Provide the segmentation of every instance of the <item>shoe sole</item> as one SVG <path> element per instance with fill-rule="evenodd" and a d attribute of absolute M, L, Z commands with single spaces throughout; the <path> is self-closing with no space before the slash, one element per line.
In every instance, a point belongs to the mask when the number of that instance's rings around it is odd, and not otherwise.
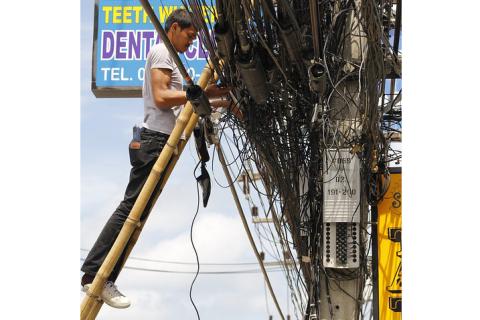
<path fill-rule="evenodd" d="M 125 306 L 112 305 L 112 304 L 100 297 L 101 301 L 105 302 L 108 305 L 113 308 L 122 309 L 128 308 L 131 304 L 129 304 Z M 88 289 L 84 286 L 82 286 L 82 292 L 87 293 Z"/>

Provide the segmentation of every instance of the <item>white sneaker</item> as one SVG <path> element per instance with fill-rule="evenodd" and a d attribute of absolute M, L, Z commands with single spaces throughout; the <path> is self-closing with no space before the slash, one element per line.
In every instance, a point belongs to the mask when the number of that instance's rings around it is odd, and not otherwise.
<path fill-rule="evenodd" d="M 102 291 L 101 296 L 102 299 L 105 303 L 114 308 L 126 308 L 130 306 L 130 300 L 119 291 L 114 283 L 110 281 L 107 281 Z M 87 292 L 92 284 L 87 284 L 83 286 L 82 291 Z"/>

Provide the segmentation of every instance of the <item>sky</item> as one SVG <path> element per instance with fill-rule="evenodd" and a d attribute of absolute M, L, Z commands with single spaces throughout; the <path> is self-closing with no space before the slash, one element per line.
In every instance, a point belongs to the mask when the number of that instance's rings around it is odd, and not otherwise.
<path fill-rule="evenodd" d="M 121 201 L 128 179 L 130 168 L 128 149 L 133 125 L 143 123 L 143 100 L 139 98 L 96 98 L 90 90 L 94 1 L 81 1 L 81 77 L 80 114 L 81 118 L 80 205 L 80 249 L 90 249 L 107 220 Z M 198 160 L 193 144 L 189 143 L 151 214 L 133 251 L 130 256 L 158 260 L 195 262 L 195 256 L 190 241 L 190 226 L 197 207 L 197 191 L 193 171 Z M 177 319 L 196 319 L 194 309 L 189 300 L 189 288 L 195 274 L 175 274 L 124 269 L 116 282 L 120 290 L 132 300 L 132 306 L 123 310 L 114 309 L 104 305 L 97 319 L 131 319 L 135 317 L 142 320 Z M 256 259 L 244 230 L 229 190 L 216 185 L 214 177 L 223 185 L 228 185 L 216 156 L 211 172 L 211 161 L 208 165 L 212 181 L 212 191 L 207 208 L 200 208 L 194 227 L 194 241 L 201 262 L 229 263 L 244 262 L 256 263 Z M 193 290 L 193 297 L 202 319 L 267 319 L 269 315 L 279 318 L 271 299 L 267 298 L 261 273 L 248 274 L 199 275 Z M 286 282 L 281 272 L 270 272 L 271 281 L 285 316 L 291 303 L 287 300 Z M 196 265 L 184 266 L 130 259 L 126 266 L 154 269 L 186 271 L 195 271 Z M 202 266 L 202 271 L 259 269 L 257 264 L 245 266 Z M 249 214 L 247 202 L 242 201 L 248 218 Z M 88 252 L 81 250 L 80 254 L 83 259 Z M 273 257 L 267 254 L 266 261 L 273 261 Z M 213 146 L 208 150 L 212 154 Z"/>
<path fill-rule="evenodd" d="M 0 63 L 2 89 L 0 96 L 0 133 L 3 139 L 0 161 L 1 178 L 0 189 L 2 228 L 0 233 L 2 289 L 0 319 L 77 319 L 81 296 L 79 282 L 79 248 L 89 245 L 118 201 L 128 173 L 127 143 L 130 127 L 142 116 L 135 100 L 110 100 L 94 107 L 94 97 L 89 95 L 85 76 L 88 53 L 80 46 L 92 33 L 80 12 L 94 13 L 91 1 L 27 1 L 5 7 L 0 24 L 2 35 Z M 477 89 L 475 54 L 478 50 L 475 36 L 478 4 L 464 1 L 434 6 L 432 2 L 404 1 L 403 20 L 403 112 L 403 237 L 403 316 L 407 319 L 470 319 L 476 315 L 478 278 L 474 272 L 478 225 L 478 172 L 476 165 L 479 110 L 476 95 Z M 98 319 L 127 317 L 125 313 L 135 310 L 128 318 L 149 319 L 140 312 L 150 313 L 173 312 L 173 319 L 195 319 L 186 293 L 191 280 L 187 275 L 159 279 L 162 274 L 125 270 L 119 279 L 120 288 L 135 301 L 129 311 L 103 307 Z M 193 291 L 203 319 L 215 319 L 211 310 L 228 307 L 228 301 L 244 308 L 217 311 L 229 319 L 242 312 L 259 312 L 242 319 L 266 319 L 264 294 L 254 292 L 259 281 L 251 276 L 235 278 L 202 276 Z M 153 215 L 138 243 L 134 256 L 153 255 L 156 248 L 162 252 L 154 257 L 174 259 L 166 248 L 174 248 L 169 241 L 186 237 L 188 223 L 171 229 L 173 234 L 157 236 L 158 229 L 173 221 L 158 203 L 159 214 Z M 233 208 L 216 209 L 224 195 L 214 190 L 209 210 L 200 212 L 197 235 L 220 215 L 224 216 L 223 225 L 229 225 L 228 232 L 238 228 Z M 222 259 L 248 261 L 253 260 L 247 245 L 238 237 L 230 250 L 214 256 L 206 249 L 200 251 L 200 260 L 216 262 Z M 192 183 L 171 184 L 170 195 L 180 191 L 186 195 Z M 193 217 L 193 209 L 182 199 L 183 210 L 174 216 Z M 88 141 L 97 146 L 98 154 L 81 152 Z M 191 259 L 186 240 L 178 259 Z M 88 190 L 98 197 L 88 201 L 80 200 Z M 109 120 L 109 127 L 101 126 L 101 115 Z M 158 246 L 141 247 L 153 242 L 162 239 Z M 98 132 L 83 136 L 86 129 Z M 83 187 L 89 180 L 91 189 Z M 93 220 L 93 215 L 98 215 L 98 223 Z M 133 309 L 140 304 L 146 309 Z M 190 176 L 190 168 L 182 176 Z M 91 231 L 85 233 L 86 222 Z M 128 114 L 118 115 L 120 109 Z"/>

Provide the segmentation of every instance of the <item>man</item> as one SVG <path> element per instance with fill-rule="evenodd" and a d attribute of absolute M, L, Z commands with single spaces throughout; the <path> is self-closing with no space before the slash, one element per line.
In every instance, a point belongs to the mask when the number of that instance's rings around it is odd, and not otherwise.
<path fill-rule="evenodd" d="M 81 270 L 85 273 L 82 278 L 81 283 L 85 292 L 88 290 L 96 274 L 116 239 L 136 200 L 151 170 L 175 125 L 176 119 L 187 100 L 185 91 L 182 90 L 182 76 L 172 57 L 164 44 L 161 43 L 153 46 L 147 56 L 144 82 L 142 91 L 144 100 L 144 122 L 138 137 L 133 139 L 129 146 L 130 160 L 132 167 L 124 199 L 107 222 L 94 245 L 86 258 Z M 185 52 L 197 36 L 197 31 L 192 23 L 191 17 L 185 9 L 179 9 L 172 12 L 166 21 L 165 28 L 168 38 L 176 50 L 181 53 Z M 118 276 L 125 254 L 125 250 L 120 257 L 102 291 L 101 297 L 105 303 L 116 308 L 127 308 L 130 304 L 130 300 L 119 291 L 114 283 Z M 210 98 L 221 97 L 228 93 L 229 88 L 220 88 L 213 84 L 204 89 L 206 96 Z M 145 219 L 153 204 L 149 200 L 141 217 L 141 222 Z M 154 192 L 157 192 L 161 182 L 159 182 Z M 223 106 L 221 102 L 214 107 Z"/>

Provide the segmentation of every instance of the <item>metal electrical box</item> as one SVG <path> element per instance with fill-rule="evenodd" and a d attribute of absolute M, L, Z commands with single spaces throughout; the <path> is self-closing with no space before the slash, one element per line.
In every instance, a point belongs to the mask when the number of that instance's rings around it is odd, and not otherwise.
<path fill-rule="evenodd" d="M 324 267 L 333 268 L 359 268 L 360 208 L 360 162 L 358 158 L 355 154 L 351 154 L 349 149 L 327 149 L 324 154 L 323 173 L 323 261 Z"/>
<path fill-rule="evenodd" d="M 330 223 L 328 222 L 324 224 L 323 231 L 323 261 L 324 267 L 331 268 L 355 268 L 359 267 L 359 239 L 360 235 L 358 223 Z"/>
<path fill-rule="evenodd" d="M 323 175 L 323 211 L 324 223 L 329 222 L 360 222 L 360 162 L 358 158 L 355 154 L 351 154 L 349 149 L 327 149 L 324 154 Z"/>

